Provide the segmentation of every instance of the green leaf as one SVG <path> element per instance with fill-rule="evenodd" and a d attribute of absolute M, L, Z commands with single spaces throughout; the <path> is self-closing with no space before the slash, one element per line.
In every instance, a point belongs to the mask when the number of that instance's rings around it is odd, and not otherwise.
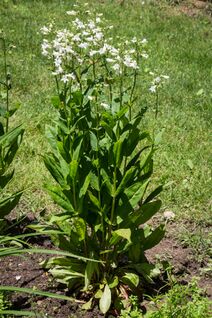
<path fill-rule="evenodd" d="M 11 172 L 7 174 L 2 176 L 0 174 L 0 189 L 3 189 L 10 181 L 13 177 L 14 173 L 14 170 L 11 171 Z"/>
<path fill-rule="evenodd" d="M 98 150 L 98 141 L 96 136 L 92 131 L 88 132 L 90 133 L 90 138 L 91 146 L 92 150 L 97 152 Z"/>
<path fill-rule="evenodd" d="M 80 200 L 85 195 L 89 186 L 91 179 L 91 173 L 89 173 L 86 177 L 83 184 L 80 189 L 79 196 Z"/>
<path fill-rule="evenodd" d="M 121 182 L 116 191 L 115 196 L 117 196 L 122 192 L 123 192 L 128 185 L 129 182 L 134 178 L 136 167 L 131 167 L 125 174 L 122 180 L 121 181 Z"/>
<path fill-rule="evenodd" d="M 83 138 L 82 137 L 78 137 L 80 138 L 77 138 L 77 144 L 76 146 L 74 142 L 74 145 L 75 149 L 73 153 L 73 158 L 71 159 L 78 161 L 80 156 L 80 152 L 82 147 L 83 142 Z"/>
<path fill-rule="evenodd" d="M 145 204 L 149 202 L 155 198 L 163 189 L 163 186 L 161 185 L 159 186 L 151 193 L 150 194 L 145 200 L 144 203 Z"/>
<path fill-rule="evenodd" d="M 140 209 L 135 212 L 133 218 L 133 222 L 138 226 L 145 223 L 154 215 L 158 212 L 161 207 L 162 203 L 160 200 L 155 201 L 151 202 L 142 205 Z"/>
<path fill-rule="evenodd" d="M 125 273 L 125 275 L 121 278 L 123 279 L 121 279 L 123 283 L 130 286 L 130 285 L 134 285 L 132 286 L 137 287 L 139 284 L 139 276 L 137 274 L 128 272 L 129 273 Z"/>
<path fill-rule="evenodd" d="M 104 121 L 101 121 L 100 124 L 105 130 L 109 137 L 114 141 L 116 141 L 116 137 L 114 132 L 112 128 Z"/>
<path fill-rule="evenodd" d="M 21 196 L 23 192 L 24 191 L 20 191 L 7 198 L 0 201 L 0 218 L 2 218 L 9 214 L 11 210 L 13 210 L 16 206 L 18 203 Z"/>
<path fill-rule="evenodd" d="M 68 169 L 66 175 L 64 176 L 62 172 L 61 166 L 59 165 L 59 161 L 57 157 L 55 155 L 51 154 L 44 156 L 44 163 L 47 168 L 55 180 L 64 188 L 68 187 L 67 186 L 66 182 L 66 178 L 68 173 Z"/>
<path fill-rule="evenodd" d="M 4 286 L 0 285 L 0 291 L 9 291 L 25 293 L 29 294 L 43 296 L 58 299 L 69 301 L 76 301 L 74 298 L 58 294 L 50 293 L 51 292 L 46 292 L 38 290 L 31 288 L 26 288 L 11 286 Z"/>
<path fill-rule="evenodd" d="M 91 191 L 88 191 L 88 194 L 91 201 L 98 210 L 102 209 L 101 208 L 99 200 L 93 195 Z"/>
<path fill-rule="evenodd" d="M 73 182 L 74 180 L 75 182 L 76 174 L 77 176 L 78 166 L 78 162 L 76 160 L 72 160 L 70 164 L 70 176 Z"/>
<path fill-rule="evenodd" d="M 52 96 L 51 101 L 52 105 L 57 109 L 59 109 L 61 104 L 61 102 L 59 96 L 55 95 L 57 96 Z"/>
<path fill-rule="evenodd" d="M 139 182 L 136 184 L 135 184 L 128 188 L 124 191 L 128 198 L 130 203 L 133 208 L 137 208 L 136 207 L 138 203 L 142 199 L 144 195 L 149 182 L 149 180 L 147 180 L 147 181 L 143 183 L 144 182 Z"/>
<path fill-rule="evenodd" d="M 136 264 L 133 266 L 139 274 L 143 276 L 149 283 L 153 283 L 153 282 L 152 278 L 157 277 L 160 273 L 160 271 L 155 265 L 147 263 L 139 263 L 141 264 Z"/>
<path fill-rule="evenodd" d="M 106 283 L 104 290 L 104 291 L 100 300 L 99 305 L 100 309 L 103 314 L 106 314 L 110 308 L 111 304 L 111 291 L 108 285 Z"/>
<path fill-rule="evenodd" d="M 110 289 L 117 287 L 119 283 L 119 279 L 118 276 L 114 276 L 112 280 L 109 284 Z"/>
<path fill-rule="evenodd" d="M 150 249 L 159 243 L 163 238 L 165 234 L 165 228 L 164 224 L 160 224 L 154 231 L 152 231 L 150 235 L 146 237 L 146 238 L 143 245 L 144 250 L 146 250 Z"/>
<path fill-rule="evenodd" d="M 89 301 L 82 305 L 82 309 L 85 310 L 90 310 L 92 307 L 93 297 L 91 297 Z"/>
<path fill-rule="evenodd" d="M 112 232 L 112 236 L 110 240 L 110 245 L 116 245 L 120 239 L 126 239 L 130 244 L 131 242 L 131 230 L 128 228 L 124 229 L 119 229 Z"/>
<path fill-rule="evenodd" d="M 118 141 L 114 143 L 113 150 L 114 157 L 116 166 L 118 166 L 119 167 L 121 163 L 121 162 L 123 159 L 122 152 L 122 148 L 123 142 L 120 138 Z"/>
<path fill-rule="evenodd" d="M 37 314 L 37 313 L 33 312 L 35 313 L 27 311 L 7 310 L 0 310 L 0 314 L 3 315 L 2 317 L 4 317 L 5 314 L 6 315 L 10 315 L 10 317 L 13 316 L 11 317 L 15 316 L 19 316 L 24 317 L 22 316 L 34 317 L 38 317 Z"/>
<path fill-rule="evenodd" d="M 57 130 L 56 128 L 49 125 L 46 125 L 45 131 L 45 135 L 52 149 L 56 152 L 57 152 Z"/>
<path fill-rule="evenodd" d="M 95 272 L 98 271 L 98 264 L 90 261 L 88 261 L 86 266 L 85 273 L 85 290 L 87 290 L 91 282 L 92 277 Z"/>
<path fill-rule="evenodd" d="M 154 145 L 159 145 L 161 143 L 163 134 L 165 130 L 166 129 L 162 129 L 162 131 L 157 134 L 154 139 Z"/>
<path fill-rule="evenodd" d="M 74 209 L 70 201 L 69 200 L 62 191 L 60 187 L 57 186 L 45 185 L 45 187 L 50 195 L 54 201 L 56 203 L 64 209 L 70 212 L 74 212 Z"/>
<path fill-rule="evenodd" d="M 110 183 L 110 179 L 106 171 L 104 170 L 106 169 L 101 168 L 100 172 L 103 178 L 103 184 L 105 184 L 107 188 L 109 194 L 112 196 L 113 192 L 113 186 L 111 182 Z"/>

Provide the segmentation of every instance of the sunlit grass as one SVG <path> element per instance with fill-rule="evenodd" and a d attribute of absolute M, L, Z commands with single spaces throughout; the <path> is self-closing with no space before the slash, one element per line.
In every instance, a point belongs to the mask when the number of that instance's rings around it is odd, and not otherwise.
<path fill-rule="evenodd" d="M 208 17 L 191 18 L 184 15 L 178 15 L 172 14 L 171 8 L 164 5 L 160 6 L 157 1 L 146 1 L 142 6 L 141 1 L 127 2 L 122 6 L 116 1 L 90 1 L 88 6 L 104 13 L 110 24 L 114 25 L 113 35 L 138 36 L 147 38 L 149 43 L 149 51 L 148 70 L 170 75 L 170 80 L 160 93 L 160 110 L 156 130 L 159 131 L 164 128 L 164 132 L 162 142 L 155 156 L 155 183 L 163 182 L 167 185 L 162 196 L 164 204 L 162 208 L 172 210 L 176 213 L 179 220 L 189 218 L 197 222 L 209 222 L 210 212 L 211 172 L 209 130 L 210 132 L 211 99 L 211 25 Z M 42 155 L 48 148 L 44 134 L 46 123 L 53 120 L 56 115 L 50 105 L 50 99 L 54 91 L 54 83 L 44 59 L 41 55 L 40 48 L 41 39 L 40 28 L 54 17 L 57 24 L 65 25 L 65 11 L 72 8 L 71 1 L 26 1 L 18 1 L 15 6 L 12 1 L 1 1 L 0 6 L 0 29 L 4 30 L 8 42 L 15 46 L 11 51 L 9 58 L 13 80 L 13 90 L 11 96 L 11 103 L 20 102 L 22 106 L 13 120 L 16 124 L 22 122 L 26 129 L 25 137 L 16 161 L 16 177 L 10 189 L 26 187 L 26 192 L 22 199 L 19 210 L 23 212 L 33 211 L 38 212 L 46 206 L 53 208 L 48 197 L 42 189 L 42 185 L 49 176 L 42 161 Z M 148 90 L 148 83 L 143 83 L 141 77 L 140 84 L 141 103 L 136 106 L 146 105 L 150 108 L 145 119 L 146 126 L 151 130 L 153 129 L 153 116 L 154 98 Z"/>

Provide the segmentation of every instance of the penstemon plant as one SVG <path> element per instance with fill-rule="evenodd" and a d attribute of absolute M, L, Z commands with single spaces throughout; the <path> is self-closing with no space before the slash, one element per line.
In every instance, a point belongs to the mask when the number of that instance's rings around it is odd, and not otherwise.
<path fill-rule="evenodd" d="M 98 262 L 78 260 L 66 257 L 58 257 L 47 260 L 44 264 L 59 281 L 66 284 L 71 290 L 79 291 L 90 300 L 83 307 L 88 310 L 98 300 L 100 309 L 105 314 L 112 306 L 120 309 L 127 295 L 133 293 L 141 297 L 141 283 L 143 278 L 152 283 L 152 278 L 157 271 L 152 264 L 149 264 L 145 256 L 145 251 L 158 244 L 163 237 L 165 231 L 163 223 L 153 230 L 146 222 L 161 208 L 161 201 L 156 197 L 162 191 L 162 185 L 149 193 L 148 188 L 153 170 L 153 155 L 156 148 L 149 133 L 140 129 L 141 121 L 146 109 L 142 107 L 136 114 L 133 108 L 136 98 L 137 79 L 140 75 L 140 63 L 148 57 L 145 50 L 146 38 L 140 41 L 136 38 L 121 41 L 116 47 L 112 45 L 112 39 L 108 37 L 107 32 L 111 27 L 103 28 L 101 15 L 93 15 L 87 10 L 87 21 L 83 20 L 79 11 L 68 11 L 71 21 L 64 30 L 55 30 L 54 22 L 42 28 L 42 32 L 45 36 L 42 46 L 42 52 L 53 64 L 52 72 L 55 77 L 58 95 L 52 98 L 52 103 L 58 110 L 58 119 L 55 125 L 47 127 L 47 137 L 52 148 L 52 152 L 44 156 L 45 165 L 55 180 L 55 184 L 46 184 L 46 188 L 55 202 L 62 208 L 62 212 L 50 216 L 44 223 L 32 227 L 47 234 L 50 230 L 56 230 L 60 233 L 51 236 L 53 243 L 63 250 L 92 259 L 99 260 Z"/>

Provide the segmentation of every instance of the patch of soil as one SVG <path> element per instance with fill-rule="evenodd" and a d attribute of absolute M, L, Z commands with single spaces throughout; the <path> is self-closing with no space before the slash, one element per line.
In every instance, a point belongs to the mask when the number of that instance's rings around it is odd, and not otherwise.
<path fill-rule="evenodd" d="M 176 2 L 174 2 L 173 7 L 172 13 L 177 14 L 183 13 L 184 14 L 191 17 L 195 17 L 200 15 L 201 14 L 206 14 L 211 17 L 212 13 L 212 6 L 211 1 L 205 0 L 184 0 L 178 1 L 176 0 Z"/>
<path fill-rule="evenodd" d="M 46 258 L 46 255 L 39 254 L 28 255 L 22 256 L 12 256 L 0 258 L 0 285 L 3 285 L 30 288 L 35 288 L 39 290 L 46 291 L 62 295 L 68 295 L 68 291 L 64 287 L 53 280 L 52 276 L 42 269 L 39 263 Z M 203 261 L 201 264 L 196 261 L 192 249 L 183 247 L 173 236 L 173 232 L 176 233 L 175 223 L 169 225 L 166 238 L 158 245 L 146 253 L 147 258 L 151 263 L 156 260 L 167 261 L 173 266 L 173 273 L 182 284 L 186 284 L 194 276 L 200 276 L 200 286 L 204 288 L 208 297 L 212 297 L 212 288 L 211 279 L 206 276 L 201 276 L 201 268 L 206 265 Z M 40 296 L 33 296 L 26 294 L 14 293 L 11 300 L 14 310 L 30 310 L 40 314 L 36 317 L 73 318 L 83 317 L 86 318 L 99 318 L 104 316 L 96 308 L 90 312 L 83 312 L 80 307 L 80 303 L 48 298 Z M 45 248 L 52 248 L 51 243 L 48 237 L 43 236 L 37 239 L 33 238 L 31 242 L 34 247 Z M 150 292 L 158 291 L 165 283 L 159 280 L 155 282 L 154 286 L 150 286 Z M 26 230 L 22 225 L 21 229 L 15 229 L 19 232 L 25 232 Z M 29 217 L 28 222 L 35 221 Z"/>
<path fill-rule="evenodd" d="M 212 278 L 206 275 L 203 275 L 201 270 L 208 265 L 206 260 L 199 262 L 197 260 L 193 249 L 182 245 L 174 237 L 173 233 L 176 233 L 176 224 L 174 223 L 168 226 L 167 230 L 167 234 L 165 238 L 156 246 L 150 250 L 147 251 L 146 256 L 150 262 L 161 261 L 168 261 L 172 267 L 172 272 L 181 284 L 186 284 L 190 281 L 192 277 L 196 277 L 200 278 L 199 282 L 199 286 L 205 290 L 205 295 L 211 299 L 212 299 Z"/>
<path fill-rule="evenodd" d="M 28 288 L 35 288 L 39 290 L 46 291 L 60 295 L 66 295 L 66 293 L 63 286 L 53 281 L 52 277 L 48 273 L 43 270 L 39 264 L 46 256 L 35 254 L 34 255 L 16 256 L 7 257 L 0 259 L 0 285 L 14 286 Z M 95 309 L 91 312 L 84 313 L 80 308 L 78 303 L 39 296 L 32 296 L 30 295 L 16 293 L 12 295 L 11 301 L 13 310 L 30 310 L 41 314 L 37 317 L 52 317 L 56 318 L 81 317 L 89 318 L 96 317 L 94 318 L 103 317 L 97 309 Z M 36 245 L 35 247 L 41 247 Z"/>

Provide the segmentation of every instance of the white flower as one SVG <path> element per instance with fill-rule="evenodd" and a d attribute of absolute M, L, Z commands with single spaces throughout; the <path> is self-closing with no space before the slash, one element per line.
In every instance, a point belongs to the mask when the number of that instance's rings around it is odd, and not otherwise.
<path fill-rule="evenodd" d="M 107 110 L 111 108 L 110 107 L 107 103 L 101 103 L 101 106 Z"/>
<path fill-rule="evenodd" d="M 150 56 L 149 55 L 145 53 L 142 53 L 141 56 L 146 59 Z"/>
<path fill-rule="evenodd" d="M 61 60 L 60 56 L 57 56 L 54 61 L 55 67 L 60 67 L 62 63 L 62 58 Z"/>
<path fill-rule="evenodd" d="M 154 82 L 158 84 L 159 83 L 161 82 L 161 76 L 160 78 L 159 76 L 155 78 L 154 81 Z"/>
<path fill-rule="evenodd" d="M 130 67 L 128 68 L 138 69 L 138 66 L 136 61 L 135 60 L 131 60 L 133 59 L 128 55 L 127 54 L 124 58 L 123 62 L 125 66 Z"/>
<path fill-rule="evenodd" d="M 93 42 L 94 41 L 94 37 L 92 36 L 88 37 L 86 40 L 89 42 Z"/>
<path fill-rule="evenodd" d="M 75 76 L 72 72 L 71 74 L 66 74 L 62 76 L 61 81 L 65 83 L 69 82 L 71 80 L 75 80 Z"/>
<path fill-rule="evenodd" d="M 134 54 L 135 53 L 135 49 L 131 49 L 129 52 L 130 54 Z"/>
<path fill-rule="evenodd" d="M 77 46 L 80 48 L 86 49 L 88 47 L 88 43 L 84 42 L 85 43 L 81 43 Z"/>
<path fill-rule="evenodd" d="M 114 70 L 117 74 L 121 74 L 122 73 L 121 70 L 120 64 L 117 63 L 113 65 L 112 68 L 113 70 L 114 68 Z"/>
<path fill-rule="evenodd" d="M 99 52 L 95 50 L 91 50 L 89 53 L 89 54 L 91 57 L 97 54 Z"/>
<path fill-rule="evenodd" d="M 49 55 L 49 51 L 48 51 L 51 47 L 51 46 L 48 41 L 49 40 L 44 39 L 42 45 L 41 46 L 42 50 L 42 54 L 45 56 L 48 56 Z"/>
<path fill-rule="evenodd" d="M 21 278 L 21 275 L 17 275 L 16 277 L 15 275 L 15 278 L 18 282 Z"/>
<path fill-rule="evenodd" d="M 91 20 L 88 24 L 88 26 L 91 30 L 95 29 L 95 23 L 92 21 Z"/>
<path fill-rule="evenodd" d="M 96 23 L 100 23 L 101 21 L 100 17 L 97 17 L 96 19 Z"/>
<path fill-rule="evenodd" d="M 88 96 L 88 98 L 90 101 L 94 100 L 94 96 Z"/>
<path fill-rule="evenodd" d="M 105 43 L 103 47 L 101 49 L 100 47 L 99 53 L 102 55 L 106 53 L 108 51 L 110 51 L 108 50 L 112 47 L 106 43 Z"/>
<path fill-rule="evenodd" d="M 137 38 L 136 37 L 132 37 L 134 38 L 130 41 L 133 43 L 137 43 Z"/>
<path fill-rule="evenodd" d="M 46 35 L 51 31 L 48 27 L 44 26 L 40 29 L 40 30 L 42 34 Z"/>
<path fill-rule="evenodd" d="M 141 44 L 146 44 L 148 42 L 146 38 L 144 38 L 141 42 Z"/>
<path fill-rule="evenodd" d="M 77 18 L 73 21 L 73 24 L 79 29 L 85 29 L 85 27 L 84 23 Z"/>
<path fill-rule="evenodd" d="M 69 15 L 73 16 L 77 15 L 77 12 L 74 10 L 69 11 L 65 12 Z"/>
<path fill-rule="evenodd" d="M 72 40 L 77 42 L 81 41 L 80 34 L 77 34 L 73 36 Z"/>
<path fill-rule="evenodd" d="M 110 58 L 106 58 L 106 61 L 109 63 L 114 63 L 115 61 L 115 60 Z"/>
<path fill-rule="evenodd" d="M 64 73 L 64 71 L 61 66 L 60 66 L 56 68 L 56 70 L 51 73 L 54 75 L 59 75 Z"/>
<path fill-rule="evenodd" d="M 155 93 L 156 91 L 156 85 L 152 85 L 149 89 L 149 90 L 151 93 Z"/>
<path fill-rule="evenodd" d="M 103 33 L 101 32 L 97 32 L 95 35 L 96 40 L 98 41 L 102 39 L 103 37 Z"/>

